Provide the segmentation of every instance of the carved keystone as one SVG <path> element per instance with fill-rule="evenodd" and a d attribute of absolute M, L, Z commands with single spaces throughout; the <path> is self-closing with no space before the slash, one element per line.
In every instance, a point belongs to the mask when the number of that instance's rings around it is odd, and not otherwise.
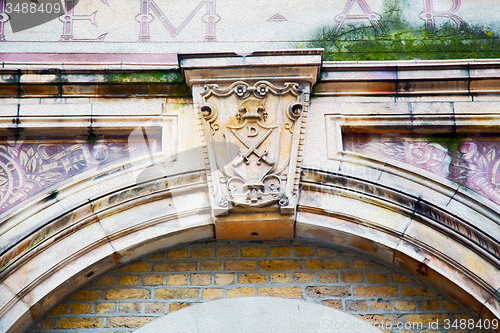
<path fill-rule="evenodd" d="M 321 65 L 322 51 L 314 50 L 258 54 L 242 57 L 237 56 L 219 57 L 212 55 L 198 55 L 180 56 L 181 67 L 186 81 L 192 88 L 194 102 L 198 117 L 200 134 L 206 159 L 206 169 L 217 239 L 251 239 L 290 238 L 294 236 L 294 219 L 298 196 L 298 189 L 305 131 L 311 85 L 315 84 Z"/>

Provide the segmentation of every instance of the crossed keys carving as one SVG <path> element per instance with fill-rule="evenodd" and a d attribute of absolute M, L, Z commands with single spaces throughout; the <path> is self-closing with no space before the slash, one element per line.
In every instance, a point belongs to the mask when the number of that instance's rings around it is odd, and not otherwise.
<path fill-rule="evenodd" d="M 239 155 L 237 159 L 233 164 L 236 166 L 240 165 L 244 160 L 247 165 L 250 163 L 248 157 L 253 153 L 257 155 L 258 159 L 256 163 L 259 165 L 261 164 L 261 160 L 270 166 L 271 166 L 276 162 L 270 161 L 267 157 L 268 151 L 264 150 L 263 152 L 258 149 L 263 142 L 267 139 L 272 132 L 273 128 L 269 129 L 264 135 L 262 135 L 256 143 L 252 145 L 245 140 L 244 138 L 231 128 L 230 130 L 234 135 L 248 150 L 244 153 L 241 152 L 241 149 L 238 153 Z"/>

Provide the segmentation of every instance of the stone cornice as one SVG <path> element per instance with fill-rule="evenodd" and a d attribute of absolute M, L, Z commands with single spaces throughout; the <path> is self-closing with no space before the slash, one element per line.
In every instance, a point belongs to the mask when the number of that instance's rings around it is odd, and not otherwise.
<path fill-rule="evenodd" d="M 426 61 L 420 60 L 406 61 L 327 62 L 323 63 L 321 80 L 315 87 L 313 94 L 317 96 L 330 96 L 351 95 L 374 96 L 468 95 L 496 94 L 500 93 L 500 63 L 499 59 L 485 60 L 460 60 Z"/>

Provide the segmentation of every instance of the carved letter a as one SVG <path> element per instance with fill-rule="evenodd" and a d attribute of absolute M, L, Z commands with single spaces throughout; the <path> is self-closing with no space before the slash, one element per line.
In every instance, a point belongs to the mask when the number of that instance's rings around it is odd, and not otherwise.
<path fill-rule="evenodd" d="M 366 2 L 366 0 L 348 0 L 348 1 L 342 13 L 334 17 L 337 24 L 334 33 L 337 33 L 343 25 L 346 20 L 363 19 L 368 19 L 377 32 L 381 32 L 382 30 L 378 21 L 382 18 L 378 13 L 374 13 Z M 351 15 L 349 14 L 355 2 L 357 2 L 363 11 L 364 14 L 358 15 Z"/>

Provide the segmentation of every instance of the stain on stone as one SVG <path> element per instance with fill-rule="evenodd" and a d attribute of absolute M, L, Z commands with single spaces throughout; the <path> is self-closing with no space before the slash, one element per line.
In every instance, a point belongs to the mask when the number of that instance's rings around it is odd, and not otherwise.
<path fill-rule="evenodd" d="M 54 191 L 51 191 L 47 197 L 46 196 L 45 202 L 48 202 L 52 200 L 56 200 L 58 195 L 58 191 L 56 190 L 52 190 Z"/>
<path fill-rule="evenodd" d="M 328 61 L 365 60 L 397 60 L 420 59 L 463 59 L 496 58 L 500 57 L 500 37 L 488 27 L 477 26 L 465 24 L 458 26 L 454 24 L 448 23 L 437 29 L 429 29 L 423 21 L 421 26 L 412 26 L 402 18 L 402 4 L 394 0 L 385 2 L 382 18 L 379 22 L 382 28 L 379 32 L 370 25 L 359 26 L 345 23 L 337 32 L 335 25 L 325 27 L 315 35 L 309 43 L 308 47 L 325 48 L 324 60 Z"/>

